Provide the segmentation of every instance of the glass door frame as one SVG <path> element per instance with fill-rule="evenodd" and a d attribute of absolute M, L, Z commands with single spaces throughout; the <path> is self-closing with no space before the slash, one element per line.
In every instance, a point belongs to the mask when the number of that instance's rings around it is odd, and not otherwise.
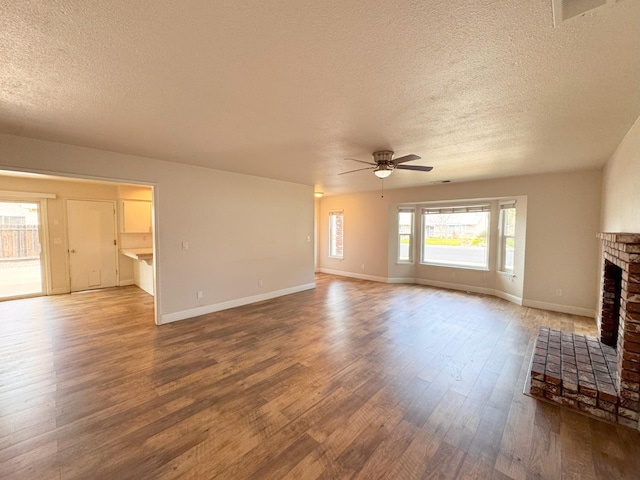
<path fill-rule="evenodd" d="M 0 191 L 0 203 L 21 203 L 36 204 L 38 209 L 38 238 L 40 245 L 40 252 L 39 257 L 41 280 L 41 288 L 40 292 L 0 297 L 0 301 L 10 300 L 48 295 L 50 291 L 49 250 L 48 240 L 47 205 L 46 198 L 56 198 L 55 194 L 36 194 L 29 192 L 16 192 Z"/>

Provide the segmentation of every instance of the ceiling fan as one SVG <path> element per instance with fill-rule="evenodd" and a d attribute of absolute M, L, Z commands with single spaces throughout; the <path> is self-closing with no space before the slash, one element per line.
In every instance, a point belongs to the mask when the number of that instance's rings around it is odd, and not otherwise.
<path fill-rule="evenodd" d="M 368 162 L 351 158 L 346 159 L 369 165 L 371 166 L 340 173 L 340 175 L 359 171 L 372 169 L 377 177 L 383 179 L 388 177 L 396 169 L 430 172 L 434 168 L 430 166 L 408 165 L 402 165 L 403 163 L 420 159 L 421 157 L 414 154 L 410 154 L 393 160 L 394 151 L 384 150 L 372 153 L 374 162 Z"/>

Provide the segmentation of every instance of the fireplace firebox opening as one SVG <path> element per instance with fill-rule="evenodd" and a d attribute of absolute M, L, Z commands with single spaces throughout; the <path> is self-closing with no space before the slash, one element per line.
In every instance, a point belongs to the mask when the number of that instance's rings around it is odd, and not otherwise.
<path fill-rule="evenodd" d="M 622 288 L 622 268 L 605 259 L 603 273 L 602 296 L 602 301 L 600 333 L 602 343 L 615 349 L 617 347 L 620 313 L 620 304 Z"/>

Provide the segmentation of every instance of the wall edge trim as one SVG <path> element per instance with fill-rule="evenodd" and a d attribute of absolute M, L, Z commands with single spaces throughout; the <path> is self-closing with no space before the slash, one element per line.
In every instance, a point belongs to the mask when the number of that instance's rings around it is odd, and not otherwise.
<path fill-rule="evenodd" d="M 377 282 L 382 283 L 389 283 L 387 277 L 382 277 L 362 274 L 329 269 L 322 268 L 318 270 L 322 273 L 330 274 L 352 278 Z"/>
<path fill-rule="evenodd" d="M 518 305 L 521 306 L 523 305 L 523 301 L 522 297 L 519 297 L 515 295 L 496 289 L 495 291 L 494 289 L 494 295 L 499 298 L 506 300 L 510 302 Z"/>
<path fill-rule="evenodd" d="M 522 306 L 527 307 L 557 312 L 589 317 L 595 319 L 596 317 L 596 313 L 594 309 L 590 309 L 568 305 L 564 305 L 538 301 L 523 299 Z"/>
<path fill-rule="evenodd" d="M 207 305 L 191 309 L 161 315 L 161 325 L 220 311 L 250 304 L 312 289 L 316 286 L 315 282 L 273 291 L 258 295 L 250 296 L 219 303 Z"/>
<path fill-rule="evenodd" d="M 388 278 L 363 275 L 349 272 L 345 272 L 322 268 L 320 271 L 324 273 L 373 281 L 392 284 L 416 284 L 446 289 L 491 295 L 521 306 L 582 316 L 596 319 L 596 313 L 594 309 L 529 300 L 496 289 L 429 280 L 417 278 L 402 277 Z"/>
<path fill-rule="evenodd" d="M 69 288 L 65 287 L 59 287 L 57 288 L 53 288 L 49 291 L 48 295 L 54 295 L 69 294 L 71 293 Z"/>

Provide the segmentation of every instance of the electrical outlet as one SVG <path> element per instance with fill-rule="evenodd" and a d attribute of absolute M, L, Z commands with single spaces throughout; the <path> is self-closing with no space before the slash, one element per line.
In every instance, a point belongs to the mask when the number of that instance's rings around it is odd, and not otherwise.
<path fill-rule="evenodd" d="M 200 290 L 198 290 L 197 293 L 197 297 L 198 299 L 202 299 L 203 297 L 203 292 Z"/>
<path fill-rule="evenodd" d="M 187 241 L 182 241 L 182 250 L 189 250 L 189 242 Z"/>
<path fill-rule="evenodd" d="M 562 296 L 563 292 L 561 289 L 556 289 L 555 295 L 559 297 Z"/>
<path fill-rule="evenodd" d="M 263 280 L 258 280 L 258 287 L 261 288 L 263 287 Z"/>
<path fill-rule="evenodd" d="M 361 267 L 362 271 L 366 270 L 365 269 L 365 264 L 362 264 Z"/>

